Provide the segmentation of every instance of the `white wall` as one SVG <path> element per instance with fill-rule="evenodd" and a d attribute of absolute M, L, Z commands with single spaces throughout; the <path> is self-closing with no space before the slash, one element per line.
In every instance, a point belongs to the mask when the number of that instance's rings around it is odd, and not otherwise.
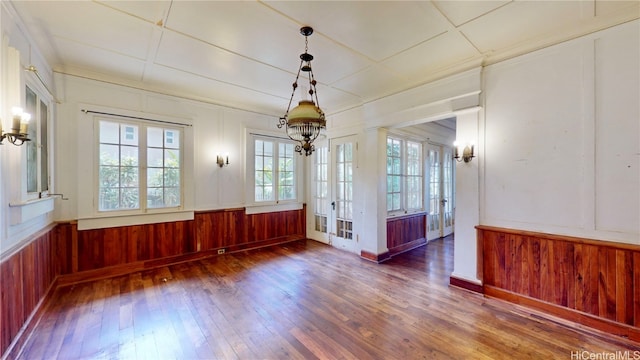
<path fill-rule="evenodd" d="M 481 224 L 639 244 L 640 238 L 640 21 L 629 23 L 530 54 L 487 67 L 485 73 L 484 93 L 485 104 L 483 181 L 481 191 Z"/>
<path fill-rule="evenodd" d="M 23 246 L 25 239 L 53 222 L 52 208 L 55 200 L 29 201 L 29 196 L 26 192 L 26 146 L 13 146 L 6 139 L 0 147 L 0 258 Z M 32 44 L 28 35 L 16 18 L 11 6 L 5 2 L 0 2 L 0 120 L 5 131 L 10 129 L 11 107 L 16 106 L 25 107 L 24 100 L 25 83 L 35 90 L 44 101 L 51 100 L 51 96 L 33 73 L 23 71 L 27 67 L 34 64 L 41 78 L 50 88 L 51 80 L 51 70 L 38 51 Z M 51 114 L 55 113 L 55 104 L 50 104 Z M 56 141 L 49 136 L 49 143 L 53 145 Z M 51 189 L 55 190 L 55 182 L 51 182 Z M 49 168 L 54 169 L 55 163 L 51 162 Z M 50 119 L 51 123 L 55 123 L 55 119 Z"/>
<path fill-rule="evenodd" d="M 282 133 L 277 127 L 277 117 L 236 110 L 202 102 L 192 101 L 87 79 L 64 75 L 57 75 L 58 93 L 64 94 L 63 104 L 59 105 L 57 134 L 60 144 L 57 153 L 59 191 L 63 192 L 70 200 L 60 204 L 55 218 L 63 220 L 86 219 L 95 216 L 91 200 L 94 195 L 93 166 L 91 166 L 94 156 L 93 120 L 91 114 L 85 114 L 80 110 L 91 109 L 123 115 L 141 115 L 151 119 L 176 121 L 192 125 L 185 139 L 192 148 L 192 165 L 184 169 L 188 181 L 184 185 L 191 190 L 191 195 L 185 199 L 187 210 L 206 210 L 247 206 L 245 191 L 245 129 L 254 129 L 267 132 Z M 216 163 L 216 154 L 229 154 L 230 165 L 220 168 Z M 113 218 L 108 221 L 113 224 Z"/>

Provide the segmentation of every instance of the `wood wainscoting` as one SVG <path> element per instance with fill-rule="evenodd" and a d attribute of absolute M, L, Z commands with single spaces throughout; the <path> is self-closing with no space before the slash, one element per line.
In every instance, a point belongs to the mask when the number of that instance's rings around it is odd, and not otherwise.
<path fill-rule="evenodd" d="M 389 250 L 389 255 L 392 256 L 412 249 L 425 244 L 426 242 L 426 229 L 427 213 L 418 213 L 394 218 L 389 218 L 387 221 L 387 247 Z"/>
<path fill-rule="evenodd" d="M 477 226 L 478 238 L 482 246 L 482 274 L 485 295 L 502 299 L 538 309 L 556 316 L 594 328 L 640 342 L 640 246 L 628 244 L 594 240 L 485 226 Z"/>
<path fill-rule="evenodd" d="M 0 352 L 2 358 L 14 358 L 39 317 L 38 313 L 48 300 L 50 292 L 58 286 L 121 275 L 133 272 L 216 255 L 219 249 L 229 252 L 306 239 L 305 215 L 306 205 L 299 210 L 254 214 L 246 214 L 245 208 L 197 212 L 193 220 L 86 230 L 78 230 L 75 221 L 50 225 L 24 242 L 21 248 L 4 256 L 0 265 Z"/>
<path fill-rule="evenodd" d="M 4 354 L 11 349 L 18 349 L 26 342 L 26 337 L 20 336 L 36 326 L 30 319 L 38 318 L 38 314 L 46 298 L 51 294 L 54 287 L 56 277 L 59 273 L 60 267 L 57 263 L 57 252 L 55 230 L 55 224 L 51 224 L 37 233 L 23 246 L 3 256 L 0 269 L 0 354 Z"/>

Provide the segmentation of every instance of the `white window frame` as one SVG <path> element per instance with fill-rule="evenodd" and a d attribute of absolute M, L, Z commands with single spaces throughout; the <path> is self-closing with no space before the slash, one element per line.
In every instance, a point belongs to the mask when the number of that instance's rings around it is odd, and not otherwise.
<path fill-rule="evenodd" d="M 400 189 L 400 204 L 399 208 L 390 209 L 387 203 L 387 212 L 388 216 L 394 216 L 412 213 L 422 212 L 425 208 L 424 195 L 424 142 L 413 140 L 394 135 L 388 135 L 384 146 L 388 146 L 390 140 L 394 142 L 399 142 L 400 146 L 401 152 L 399 157 L 394 157 L 395 159 L 399 158 L 401 171 L 400 174 L 389 174 L 387 167 L 387 189 L 386 193 L 388 199 L 389 191 L 389 185 L 388 176 L 401 176 Z M 418 152 L 419 171 L 419 175 L 409 175 L 409 169 L 408 148 L 410 144 L 417 144 L 420 148 Z M 410 178 L 415 178 L 419 178 L 418 182 L 420 185 L 420 192 L 419 196 L 420 202 L 420 207 L 409 207 L 409 185 Z M 387 164 L 389 161 L 389 155 L 387 155 Z"/>
<path fill-rule="evenodd" d="M 274 195 L 274 200 L 262 201 L 255 201 L 255 156 L 256 152 L 255 145 L 255 140 L 260 140 L 269 141 L 274 143 L 274 164 L 277 165 L 278 159 L 279 143 L 293 144 L 295 148 L 295 142 L 287 138 L 270 133 L 266 131 L 247 129 L 246 134 L 246 202 L 248 214 L 257 213 L 301 209 L 303 204 L 303 197 L 304 187 L 303 178 L 304 172 L 302 156 L 294 152 L 293 154 L 295 174 L 295 198 L 282 200 L 278 198 L 278 173 L 276 168 L 273 175 L 274 181 L 273 187 Z"/>
<path fill-rule="evenodd" d="M 24 181 L 22 198 L 29 200 L 37 199 L 47 197 L 50 191 L 51 185 L 50 162 L 51 164 L 51 141 L 50 134 L 51 130 L 52 98 L 48 96 L 35 84 L 31 81 L 26 81 L 24 88 L 24 111 L 30 114 L 31 118 L 28 125 L 28 132 L 30 141 L 23 145 L 26 150 L 25 154 Z M 28 179 L 29 175 L 28 167 L 29 165 L 29 156 L 28 152 L 31 147 L 35 147 L 36 177 L 36 187 L 35 191 L 29 191 Z M 27 108 L 27 88 L 35 94 L 35 111 Z M 43 103 L 47 107 L 46 112 L 46 119 L 42 119 L 43 114 L 41 107 Z M 44 181 L 42 177 L 46 169 L 47 177 Z M 47 122 L 44 125 L 46 132 L 43 131 L 43 122 Z M 43 154 L 43 144 L 47 147 Z M 46 180 L 46 189 L 43 183 Z"/>
<path fill-rule="evenodd" d="M 178 211 L 184 209 L 184 195 L 185 191 L 184 184 L 184 127 L 176 125 L 131 119 L 112 116 L 103 115 L 94 117 L 96 133 L 96 156 L 95 163 L 96 179 L 94 197 L 96 199 L 94 211 L 100 214 L 109 214 L 113 215 L 122 214 L 140 214 L 157 212 Z M 102 121 L 134 126 L 138 128 L 138 141 L 137 145 L 138 153 L 138 207 L 129 209 L 124 208 L 111 210 L 100 210 L 100 178 L 99 174 L 100 164 L 100 123 Z M 149 207 L 147 203 L 147 192 L 148 188 L 147 177 L 148 164 L 147 163 L 147 153 L 148 147 L 147 140 L 148 128 L 161 128 L 167 130 L 174 130 L 180 133 L 179 140 L 180 144 L 179 148 L 180 176 L 180 203 L 176 206 Z"/>
<path fill-rule="evenodd" d="M 20 107 L 31 116 L 28 132 L 30 141 L 20 146 L 11 145 L 7 139 L 3 140 L 2 152 L 6 152 L 6 158 L 11 167 L 16 171 L 13 177 L 6 177 L 9 203 L 8 219 L 10 225 L 24 224 L 28 221 L 39 221 L 42 225 L 51 220 L 45 218 L 35 219 L 54 210 L 54 199 L 49 195 L 54 187 L 52 162 L 54 158 L 52 137 L 55 111 L 54 106 L 54 98 L 40 78 L 30 71 L 24 71 L 24 66 L 21 62 L 19 50 L 7 45 L 6 49 L 6 63 L 3 72 L 6 76 L 0 88 L 7 105 L 0 115 L 4 120 L 3 129 L 6 133 L 12 129 L 12 107 Z M 36 176 L 36 191 L 29 191 L 28 184 L 28 148 L 35 146 Z M 26 92 L 27 86 L 36 96 L 35 111 L 27 108 L 26 100 Z M 40 127 L 41 123 L 41 102 L 47 106 L 46 121 L 47 135 L 43 134 Z M 43 178 L 42 166 L 45 166 L 47 171 L 46 182 L 48 189 L 42 187 Z M 42 148 L 43 144 L 42 140 L 46 140 L 46 162 L 43 162 Z"/>
<path fill-rule="evenodd" d="M 141 112 L 80 103 L 78 109 L 80 113 L 77 124 L 77 134 L 89 134 L 89 136 L 77 137 L 78 148 L 84 150 L 77 153 L 78 173 L 77 194 L 91 194 L 91 196 L 78 196 L 77 200 L 78 216 L 78 230 L 84 230 L 109 227 L 124 226 L 179 221 L 193 220 L 195 203 L 193 171 L 194 167 L 194 133 L 191 120 L 155 114 L 151 115 Z M 99 119 L 129 121 L 128 119 L 141 121 L 147 123 L 149 127 L 176 127 L 182 130 L 181 146 L 181 162 L 182 166 L 181 175 L 181 206 L 168 208 L 152 208 L 145 210 L 98 211 L 98 199 L 99 135 L 97 126 Z"/>

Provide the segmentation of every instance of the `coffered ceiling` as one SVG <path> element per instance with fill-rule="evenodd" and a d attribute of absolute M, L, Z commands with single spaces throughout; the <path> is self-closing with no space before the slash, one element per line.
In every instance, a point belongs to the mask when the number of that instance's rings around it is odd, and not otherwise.
<path fill-rule="evenodd" d="M 638 18 L 640 13 L 638 1 L 283 1 L 175 1 L 13 1 L 9 3 L 25 24 L 30 37 L 34 40 L 55 72 L 118 83 L 159 92 L 278 116 L 284 113 L 299 64 L 299 54 L 304 53 L 304 38 L 298 30 L 304 25 L 312 26 L 316 32 L 309 38 L 309 51 L 315 58 L 312 63 L 318 86 L 320 105 L 328 115 L 468 69 L 495 62 Z"/>

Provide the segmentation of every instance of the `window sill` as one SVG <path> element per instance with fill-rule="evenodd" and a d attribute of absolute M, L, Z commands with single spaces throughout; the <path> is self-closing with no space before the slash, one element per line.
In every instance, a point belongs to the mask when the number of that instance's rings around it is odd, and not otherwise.
<path fill-rule="evenodd" d="M 54 197 L 47 197 L 21 202 L 9 203 L 10 211 L 10 225 L 16 225 L 25 222 L 38 216 L 46 214 L 54 210 Z"/>
<path fill-rule="evenodd" d="M 401 212 L 389 214 L 387 216 L 387 221 L 396 220 L 415 216 L 419 216 L 428 215 L 426 211 L 421 210 L 419 211 L 415 211 Z"/>
<path fill-rule="evenodd" d="M 86 230 L 104 228 L 139 225 L 158 223 L 168 222 L 185 221 L 194 219 L 194 211 L 190 210 L 181 210 L 181 211 L 157 213 L 151 214 L 123 214 L 111 215 L 109 214 L 98 217 L 78 219 L 78 230 Z"/>
<path fill-rule="evenodd" d="M 303 208 L 303 203 L 295 202 L 290 203 L 272 204 L 246 206 L 246 214 L 254 214 L 285 211 L 295 210 L 299 210 Z"/>

